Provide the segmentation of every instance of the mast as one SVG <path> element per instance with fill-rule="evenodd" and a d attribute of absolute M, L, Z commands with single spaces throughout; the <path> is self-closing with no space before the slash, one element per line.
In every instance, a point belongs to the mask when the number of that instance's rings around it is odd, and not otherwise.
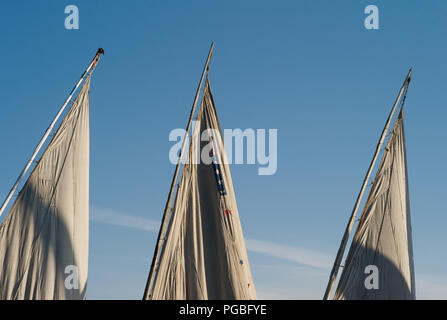
<path fill-rule="evenodd" d="M 323 299 L 327 300 L 331 293 L 335 280 L 337 276 L 348 240 L 355 220 L 356 214 L 369 179 L 376 161 L 379 154 L 389 128 L 394 113 L 401 99 L 402 95 L 405 95 L 401 102 L 401 109 L 405 101 L 406 93 L 411 79 L 412 69 L 410 69 L 402 86 L 396 99 L 392 109 L 389 115 L 376 148 L 374 156 L 371 162 L 358 195 L 353 209 L 347 226 L 344 233 L 338 252 L 330 274 L 329 281 Z"/>
<path fill-rule="evenodd" d="M 93 72 L 96 65 L 100 58 L 100 54 L 104 54 L 104 50 L 101 48 L 99 48 L 95 56 L 87 68 L 84 72 L 79 80 L 72 90 L 62 106 L 56 116 L 53 120 L 38 144 L 30 158 L 14 184 L 5 200 L 0 208 L 0 217 L 6 208 L 12 197 L 14 193 L 17 189 L 21 181 L 26 174 L 30 168 L 32 164 L 54 127 L 56 123 L 65 109 L 68 104 L 71 100 L 74 93 L 78 88 L 89 72 Z"/>
<path fill-rule="evenodd" d="M 151 287 L 155 273 L 155 269 L 160 249 L 163 241 L 164 231 L 166 224 L 167 217 L 171 208 L 171 204 L 175 186 L 184 152 L 188 135 L 197 104 L 205 73 L 207 73 L 209 69 L 209 65 L 212 56 L 214 45 L 213 41 L 205 64 L 195 96 L 186 130 L 181 149 L 178 162 L 176 166 L 170 189 L 165 207 L 161 225 L 158 236 L 156 246 L 154 253 L 148 278 L 144 293 L 143 300 L 147 300 L 150 299 Z"/>

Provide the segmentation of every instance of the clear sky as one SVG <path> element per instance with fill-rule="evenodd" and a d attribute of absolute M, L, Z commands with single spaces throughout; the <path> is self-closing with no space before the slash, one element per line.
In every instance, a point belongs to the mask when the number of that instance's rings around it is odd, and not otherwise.
<path fill-rule="evenodd" d="M 27 159 L 67 95 L 99 47 L 104 47 L 105 53 L 94 74 L 91 85 L 91 213 L 89 277 L 87 299 L 141 299 L 144 289 L 158 229 L 174 169 L 167 156 L 173 143 L 168 140 L 170 130 L 185 127 L 196 88 L 211 41 L 216 42 L 209 78 L 222 128 L 278 129 L 278 170 L 274 176 L 258 176 L 258 165 L 231 165 L 232 176 L 252 270 L 259 298 L 320 299 L 324 292 L 331 266 L 349 216 L 389 111 L 409 68 L 415 69 L 406 104 L 406 133 L 416 277 L 417 298 L 447 298 L 447 252 L 446 180 L 446 110 L 447 4 L 444 0 L 416 1 L 261 1 L 54 1 L 2 1 L 0 5 L 1 63 L 0 98 L 0 197 L 4 199 Z M 66 30 L 64 8 L 70 4 L 78 5 L 80 18 L 79 30 Z M 364 9 L 370 3 L 379 7 L 379 30 L 366 30 Z"/>

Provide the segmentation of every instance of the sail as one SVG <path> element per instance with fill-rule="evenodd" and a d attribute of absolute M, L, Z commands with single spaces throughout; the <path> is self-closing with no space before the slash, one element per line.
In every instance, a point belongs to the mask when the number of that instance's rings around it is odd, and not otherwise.
<path fill-rule="evenodd" d="M 381 162 L 350 248 L 334 299 L 355 299 L 362 300 L 377 299 L 381 300 L 396 299 L 415 299 L 415 287 L 409 199 L 403 114 L 402 109 L 393 128 Z M 377 276 L 375 285 L 374 285 L 373 272 Z"/>
<path fill-rule="evenodd" d="M 228 300 L 245 299 L 255 299 L 256 295 L 249 264 L 229 168 L 222 140 L 222 134 L 208 80 L 206 80 L 204 95 L 193 132 L 186 161 L 182 171 L 176 196 L 167 228 L 164 245 L 160 254 L 158 270 L 155 276 L 151 298 L 183 300 L 222 299 Z M 208 154 L 207 160 L 202 161 L 200 153 Z"/>
<path fill-rule="evenodd" d="M 27 180 L 0 227 L 0 299 L 85 299 L 88 266 L 89 216 L 89 99 L 90 77 L 89 75 L 82 88 L 42 156 Z"/>

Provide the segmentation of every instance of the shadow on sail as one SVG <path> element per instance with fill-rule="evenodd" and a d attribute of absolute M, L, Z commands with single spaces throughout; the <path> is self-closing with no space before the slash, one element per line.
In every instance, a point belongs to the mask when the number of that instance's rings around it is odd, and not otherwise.
<path fill-rule="evenodd" d="M 334 299 L 345 300 L 408 300 L 415 299 L 415 294 L 410 288 L 411 284 L 411 280 L 408 273 L 405 275 L 401 268 L 396 263 L 394 258 L 387 257 L 376 250 L 369 248 L 357 243 L 353 243 L 352 246 L 356 247 L 355 257 L 349 263 L 340 280 Z M 367 266 L 374 266 L 378 269 L 374 269 Z"/>
<path fill-rule="evenodd" d="M 406 166 L 405 140 L 402 110 L 390 134 L 390 138 L 377 173 L 351 246 L 335 297 L 337 299 L 415 299 L 415 294 L 413 256 L 407 171 Z M 364 280 L 366 271 L 376 273 L 378 288 L 368 290 Z M 368 266 L 376 271 L 365 270 Z"/>
<path fill-rule="evenodd" d="M 85 296 L 86 286 L 77 289 L 67 290 L 64 285 L 66 277 L 65 270 L 68 266 L 79 266 L 75 252 L 72 235 L 60 209 L 44 199 L 48 198 L 32 182 L 23 188 L 14 206 L 0 227 L 0 242 L 2 246 L 0 256 L 1 267 L 0 272 L 0 299 L 15 299 L 20 300 L 27 299 L 43 299 L 47 300 L 60 299 L 81 299 Z"/>

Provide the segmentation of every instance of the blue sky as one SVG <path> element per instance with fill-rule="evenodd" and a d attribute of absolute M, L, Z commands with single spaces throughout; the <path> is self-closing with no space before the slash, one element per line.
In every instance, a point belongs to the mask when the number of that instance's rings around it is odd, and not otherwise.
<path fill-rule="evenodd" d="M 231 170 L 254 279 L 259 298 L 319 299 L 323 295 L 331 265 L 357 194 L 390 108 L 409 68 L 415 69 L 406 104 L 406 131 L 417 293 L 417 298 L 447 298 L 446 208 L 444 204 L 447 189 L 445 109 L 447 38 L 447 2 L 441 1 L 174 1 L 89 1 L 4 2 L 0 4 L 1 61 L 0 172 L 0 197 L 4 198 L 49 123 L 98 48 L 103 46 L 105 54 L 95 71 L 91 86 L 91 215 L 88 299 L 138 299 L 142 296 L 158 229 L 174 168 L 167 158 L 171 145 L 167 137 L 172 129 L 185 127 L 195 91 L 211 40 L 215 43 L 210 80 L 222 128 L 278 129 L 278 170 L 274 176 L 258 176 L 256 165 L 232 165 Z M 370 4 L 379 6 L 380 30 L 365 30 L 363 9 Z M 80 14 L 80 30 L 66 30 L 64 7 L 76 3 Z"/>

